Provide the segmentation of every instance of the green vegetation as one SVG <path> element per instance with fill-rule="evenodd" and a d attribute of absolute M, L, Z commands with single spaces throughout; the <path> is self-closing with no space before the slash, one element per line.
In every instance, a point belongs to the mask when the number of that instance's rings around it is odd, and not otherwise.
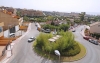
<path fill-rule="evenodd" d="M 21 12 L 18 11 L 16 12 L 17 16 L 21 16 Z"/>
<path fill-rule="evenodd" d="M 67 24 L 62 24 L 57 26 L 53 25 L 52 25 L 47 24 L 42 26 L 43 28 L 44 29 L 49 29 L 54 30 L 54 29 L 58 30 L 62 30 L 67 31 L 68 30 L 70 26 Z"/>
<path fill-rule="evenodd" d="M 59 50 L 61 54 L 61 56 L 68 56 L 66 57 L 74 56 L 80 53 L 81 50 L 78 44 L 74 39 L 74 37 L 72 33 L 70 32 L 66 32 L 63 31 L 59 32 L 59 33 L 61 37 L 57 40 L 54 42 L 49 42 L 49 40 L 48 39 L 53 37 L 53 35 L 51 34 L 47 34 L 41 33 L 37 38 L 34 46 L 33 46 L 35 51 L 39 53 L 38 51 L 41 51 L 42 53 L 41 52 L 42 56 L 47 55 L 53 56 L 56 57 L 54 51 L 55 50 Z"/>
<path fill-rule="evenodd" d="M 29 21 L 29 17 L 25 16 L 24 15 L 23 20 L 28 21 Z"/>
<path fill-rule="evenodd" d="M 61 59 L 60 60 L 63 62 L 68 62 L 77 60 L 81 59 L 86 55 L 86 51 L 85 47 L 81 44 L 77 42 L 80 47 L 81 50 L 80 53 L 74 56 L 66 57 L 68 56 L 61 56 Z M 41 52 L 42 50 L 35 48 L 34 47 L 35 52 L 39 55 L 46 58 L 53 60 L 58 60 L 58 58 L 59 60 L 58 56 L 49 54 L 44 52 Z M 36 44 L 36 43 L 35 41 L 33 46 L 37 45 Z"/>
<path fill-rule="evenodd" d="M 74 22 L 78 24 L 82 23 L 81 22 L 80 20 L 75 20 Z"/>
<path fill-rule="evenodd" d="M 86 51 L 85 47 L 81 44 L 77 42 L 80 47 L 81 50 L 80 53 L 74 56 L 68 57 L 61 57 L 61 61 L 65 62 L 68 61 L 73 61 L 81 59 L 86 55 Z"/>
<path fill-rule="evenodd" d="M 81 12 L 80 16 L 80 20 L 83 21 L 84 19 L 84 17 L 86 13 L 85 12 Z"/>
<path fill-rule="evenodd" d="M 92 34 L 90 34 L 91 36 L 97 38 L 95 39 L 99 39 L 100 38 L 100 34 L 96 33 Z"/>

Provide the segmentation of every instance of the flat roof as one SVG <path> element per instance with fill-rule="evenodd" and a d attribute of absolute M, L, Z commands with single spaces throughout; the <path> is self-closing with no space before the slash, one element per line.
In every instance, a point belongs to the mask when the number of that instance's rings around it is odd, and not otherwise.
<path fill-rule="evenodd" d="M 91 24 L 90 25 L 90 26 L 94 26 L 95 25 L 100 24 L 100 22 L 96 22 Z"/>

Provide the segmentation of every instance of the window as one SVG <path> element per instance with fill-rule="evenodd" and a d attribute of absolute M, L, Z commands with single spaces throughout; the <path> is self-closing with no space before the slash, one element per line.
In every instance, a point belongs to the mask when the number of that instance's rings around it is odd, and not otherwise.
<path fill-rule="evenodd" d="M 0 27 L 0 31 L 1 33 L 3 29 L 1 28 L 3 27 Z"/>

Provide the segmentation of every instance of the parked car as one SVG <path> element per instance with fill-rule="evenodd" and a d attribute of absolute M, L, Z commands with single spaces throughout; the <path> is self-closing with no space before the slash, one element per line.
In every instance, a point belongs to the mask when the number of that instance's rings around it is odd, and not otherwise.
<path fill-rule="evenodd" d="M 52 31 L 49 29 L 44 30 L 45 33 L 50 33 Z"/>
<path fill-rule="evenodd" d="M 89 43 L 90 42 L 94 44 L 98 45 L 98 41 L 97 40 L 89 39 Z"/>
<path fill-rule="evenodd" d="M 35 40 L 37 38 L 34 37 L 32 37 L 28 39 L 28 42 L 31 42 Z"/>
<path fill-rule="evenodd" d="M 89 38 L 90 37 L 87 36 L 83 37 L 84 39 L 89 40 Z"/>
<path fill-rule="evenodd" d="M 15 33 L 10 33 L 9 36 L 11 37 L 15 37 Z"/>
<path fill-rule="evenodd" d="M 76 31 L 74 27 L 72 30 L 72 32 L 75 32 Z"/>
<path fill-rule="evenodd" d="M 73 32 L 77 31 L 75 30 L 75 29 L 71 31 Z"/>

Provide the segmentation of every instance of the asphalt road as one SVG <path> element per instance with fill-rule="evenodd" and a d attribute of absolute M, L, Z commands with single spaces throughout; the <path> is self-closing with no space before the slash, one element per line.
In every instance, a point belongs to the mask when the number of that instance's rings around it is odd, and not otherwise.
<path fill-rule="evenodd" d="M 11 58 L 8 63 L 57 63 L 59 62 L 48 60 L 49 59 L 45 59 L 37 55 L 32 49 L 32 44 L 34 43 L 28 43 L 27 41 L 29 37 L 38 35 L 39 33 L 36 29 L 35 25 L 33 24 L 32 23 L 31 28 L 33 30 L 29 30 L 29 32 L 15 45 L 13 49 L 13 56 Z M 75 39 L 85 46 L 87 51 L 87 53 L 85 57 L 80 60 L 72 62 L 62 62 L 65 63 L 100 63 L 100 46 L 99 45 L 95 45 L 83 39 L 80 33 L 82 28 L 84 27 L 82 26 L 80 26 L 76 28 L 76 32 L 72 33 L 74 34 L 76 38 Z"/>
<path fill-rule="evenodd" d="M 98 45 L 93 44 L 88 41 L 83 39 L 82 35 L 80 33 L 82 28 L 83 30 L 84 26 L 80 26 L 76 28 L 76 32 L 73 32 L 73 34 L 74 34 L 76 38 L 75 39 L 79 42 L 84 45 L 87 51 L 86 56 L 80 60 L 72 62 L 69 63 L 100 63 L 100 46 Z M 64 63 L 68 63 L 70 62 L 66 62 Z"/>
<path fill-rule="evenodd" d="M 8 63 L 41 63 L 40 59 L 41 60 L 41 57 L 38 56 L 33 51 L 32 49 L 33 42 L 30 43 L 27 42 L 28 41 L 28 38 L 32 37 L 32 36 L 37 36 L 39 34 L 39 31 L 36 30 L 35 24 L 33 23 L 30 26 L 29 30 L 28 30 L 27 34 L 19 42 L 15 44 L 14 48 L 13 48 L 13 55 L 10 60 L 8 61 Z M 35 57 L 36 56 L 36 57 Z M 39 61 L 40 61 L 40 62 Z"/>

